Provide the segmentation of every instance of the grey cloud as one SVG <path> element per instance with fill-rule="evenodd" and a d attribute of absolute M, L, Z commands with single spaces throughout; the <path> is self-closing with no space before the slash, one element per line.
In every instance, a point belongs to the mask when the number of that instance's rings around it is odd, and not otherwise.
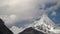
<path fill-rule="evenodd" d="M 14 22 L 17 20 L 18 21 L 26 20 L 27 18 L 27 20 L 32 19 L 36 17 L 40 17 L 42 14 L 47 12 L 47 10 L 44 10 L 45 6 L 45 3 L 52 2 L 56 1 L 54 0 L 0 0 L 0 15 L 16 15 L 17 17 L 15 21 Z M 7 23 L 10 24 L 9 26 L 13 24 L 14 24 L 11 20 L 10 22 Z M 11 22 L 13 23 L 11 24 L 10 25 Z M 49 8 L 48 10 L 50 10 Z M 40 9 L 41 8 L 43 9 Z M 8 19 L 9 19 L 9 18 L 8 17 Z M 7 19 L 7 21 L 8 21 L 8 20 Z"/>

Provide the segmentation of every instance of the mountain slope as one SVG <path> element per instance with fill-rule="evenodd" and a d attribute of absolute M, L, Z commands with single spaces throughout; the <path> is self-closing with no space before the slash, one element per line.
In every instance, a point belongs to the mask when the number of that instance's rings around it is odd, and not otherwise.
<path fill-rule="evenodd" d="M 38 31 L 31 27 L 26 29 L 20 33 L 18 34 L 45 34 L 42 32 Z"/>

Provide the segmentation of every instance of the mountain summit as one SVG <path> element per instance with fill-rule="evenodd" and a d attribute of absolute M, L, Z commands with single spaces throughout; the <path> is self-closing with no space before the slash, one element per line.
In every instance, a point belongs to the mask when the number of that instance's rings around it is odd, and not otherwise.
<path fill-rule="evenodd" d="M 41 19 L 37 21 L 36 21 L 28 26 L 26 28 L 23 32 L 24 33 L 28 32 L 27 30 L 31 28 L 29 27 L 32 27 L 32 30 L 30 31 L 29 32 L 30 33 L 33 29 L 40 32 L 44 33 L 48 33 L 54 29 L 54 25 L 55 25 L 53 21 L 49 18 L 48 17 L 48 16 L 44 14 L 45 15 L 42 15 Z M 33 33 L 35 31 L 32 32 Z M 21 31 L 21 33 L 22 33 L 22 32 Z"/>
<path fill-rule="evenodd" d="M 41 19 L 34 23 L 36 24 L 33 26 L 34 28 L 39 30 L 43 29 L 43 31 L 48 32 L 48 31 L 52 31 L 52 29 L 54 29 L 55 24 L 48 16 L 44 14 L 45 15 L 42 15 Z"/>

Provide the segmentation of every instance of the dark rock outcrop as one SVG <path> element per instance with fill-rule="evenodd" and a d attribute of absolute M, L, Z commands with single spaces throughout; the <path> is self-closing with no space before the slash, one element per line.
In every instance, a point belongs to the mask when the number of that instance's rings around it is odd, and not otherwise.
<path fill-rule="evenodd" d="M 18 34 L 45 34 L 42 32 L 38 31 L 31 27 L 26 29 L 22 32 Z"/>
<path fill-rule="evenodd" d="M 0 34 L 13 34 L 12 31 L 9 30 L 5 25 L 3 20 L 1 18 L 0 20 Z"/>

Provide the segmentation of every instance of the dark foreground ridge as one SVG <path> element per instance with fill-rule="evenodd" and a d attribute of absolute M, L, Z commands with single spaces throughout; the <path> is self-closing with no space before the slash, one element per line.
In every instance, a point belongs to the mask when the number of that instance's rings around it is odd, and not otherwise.
<path fill-rule="evenodd" d="M 2 19 L 0 19 L 0 34 L 13 34 L 12 31 L 9 30 L 5 25 Z"/>
<path fill-rule="evenodd" d="M 44 33 L 36 30 L 31 27 L 26 29 L 22 32 L 18 34 L 44 34 Z"/>

